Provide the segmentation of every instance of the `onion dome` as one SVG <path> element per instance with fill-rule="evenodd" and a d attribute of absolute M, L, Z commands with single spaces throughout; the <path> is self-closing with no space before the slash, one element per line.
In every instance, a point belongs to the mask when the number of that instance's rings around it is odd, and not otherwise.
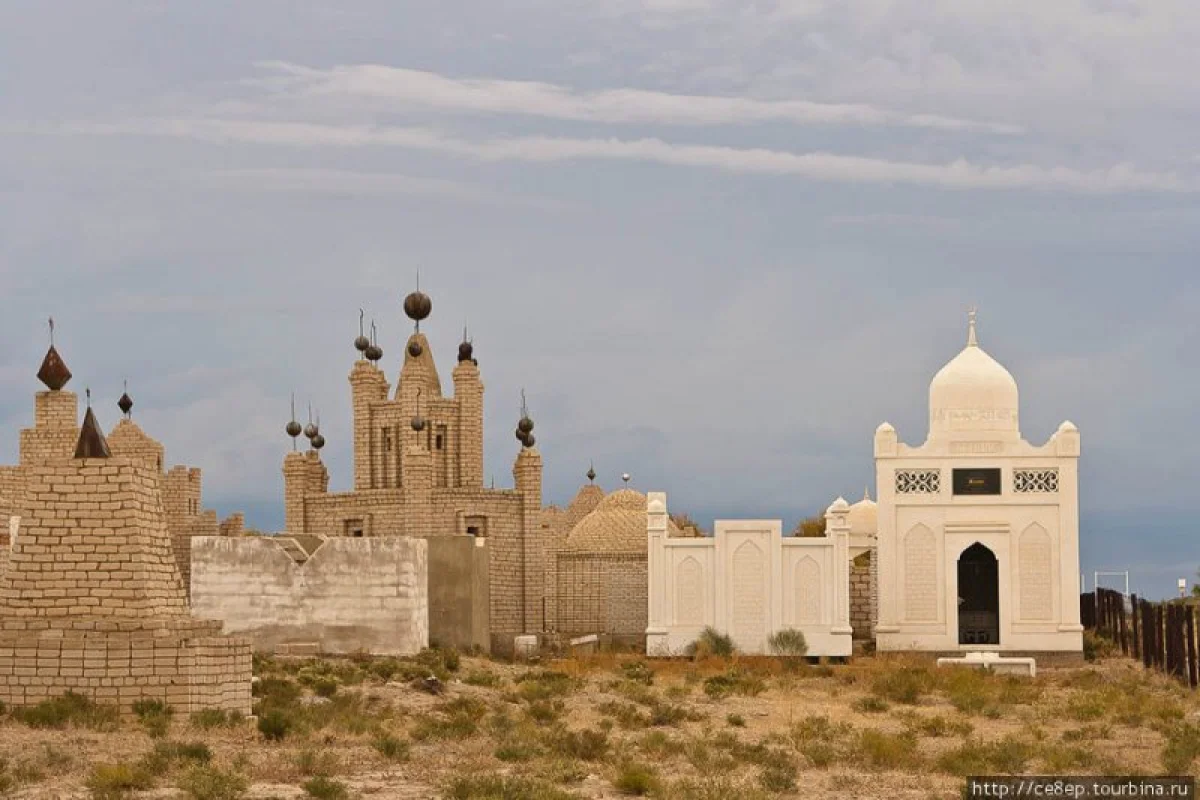
<path fill-rule="evenodd" d="M 473 346 L 471 342 L 465 340 L 458 346 L 458 362 L 463 363 L 463 362 L 472 361 Z"/>
<path fill-rule="evenodd" d="M 406 315 L 411 319 L 418 323 L 426 318 L 430 315 L 432 308 L 432 302 L 429 296 L 417 290 L 406 296 L 403 303 L 403 307 Z"/>
<path fill-rule="evenodd" d="M 967 346 L 935 375 L 929 387 L 930 436 L 960 432 L 1018 432 L 1018 387 L 1012 375 L 998 362 L 983 350 L 977 343 L 974 311 L 970 314 Z"/>

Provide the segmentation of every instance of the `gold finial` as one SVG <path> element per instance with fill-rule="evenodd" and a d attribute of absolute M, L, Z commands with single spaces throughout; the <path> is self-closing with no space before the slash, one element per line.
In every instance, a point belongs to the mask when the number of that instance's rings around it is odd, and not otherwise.
<path fill-rule="evenodd" d="M 969 327 L 968 336 L 968 346 L 973 347 L 978 346 L 977 342 L 976 327 L 976 318 L 977 310 L 975 307 L 971 307 L 968 312 Z"/>

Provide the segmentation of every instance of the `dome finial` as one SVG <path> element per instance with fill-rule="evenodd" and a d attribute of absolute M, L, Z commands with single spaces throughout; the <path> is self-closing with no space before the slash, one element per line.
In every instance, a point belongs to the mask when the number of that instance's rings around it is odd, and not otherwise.
<path fill-rule="evenodd" d="M 869 486 L 865 487 L 863 501 L 870 501 L 871 497 L 870 496 Z"/>
<path fill-rule="evenodd" d="M 590 484 L 593 483 L 596 476 L 596 473 L 594 469 L 594 465 L 590 460 L 589 465 L 589 469 L 586 475 L 588 478 Z"/>
<path fill-rule="evenodd" d="M 968 347 L 977 347 L 976 320 L 977 308 L 973 306 L 968 311 L 969 328 L 968 335 Z"/>

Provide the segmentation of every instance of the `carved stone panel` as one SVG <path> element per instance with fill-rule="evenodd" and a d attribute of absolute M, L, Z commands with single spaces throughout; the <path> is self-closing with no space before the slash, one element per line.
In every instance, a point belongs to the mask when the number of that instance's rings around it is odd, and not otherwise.
<path fill-rule="evenodd" d="M 911 622 L 937 622 L 938 583 L 936 543 L 934 533 L 923 525 L 917 525 L 904 538 L 904 605 L 906 619 Z"/>
<path fill-rule="evenodd" d="M 794 573 L 795 583 L 794 589 L 796 601 L 795 618 L 800 625 L 821 624 L 821 599 L 823 590 L 820 567 L 813 558 L 806 556 L 797 563 Z"/>

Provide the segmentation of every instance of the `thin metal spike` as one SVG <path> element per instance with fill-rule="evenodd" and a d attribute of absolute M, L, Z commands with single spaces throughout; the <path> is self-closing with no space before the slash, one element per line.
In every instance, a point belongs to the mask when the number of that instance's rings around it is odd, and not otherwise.
<path fill-rule="evenodd" d="M 50 343 L 52 347 L 54 344 L 54 321 L 51 316 L 49 319 L 49 325 Z"/>
<path fill-rule="evenodd" d="M 359 319 L 360 327 L 360 336 L 364 334 L 364 318 L 365 314 L 364 310 L 360 307 L 360 321 Z"/>
<path fill-rule="evenodd" d="M 85 390 L 87 407 L 90 408 L 91 398 L 90 387 L 85 387 Z"/>

